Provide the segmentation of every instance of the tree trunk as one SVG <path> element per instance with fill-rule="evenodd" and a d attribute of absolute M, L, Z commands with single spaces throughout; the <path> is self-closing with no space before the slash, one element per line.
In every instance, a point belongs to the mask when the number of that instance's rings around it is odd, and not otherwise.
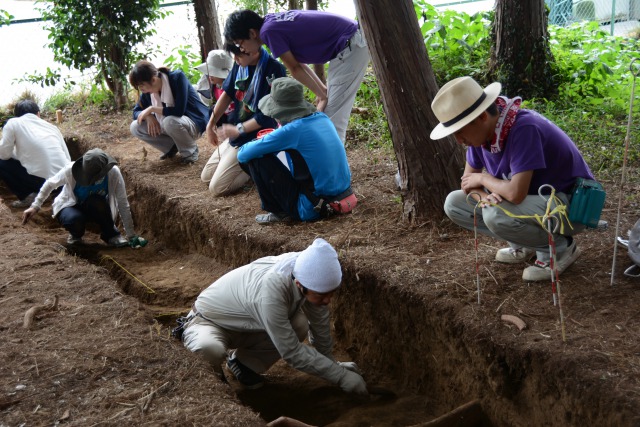
<path fill-rule="evenodd" d="M 289 8 L 289 10 L 297 10 L 301 9 L 301 0 L 288 0 Z"/>
<path fill-rule="evenodd" d="M 324 64 L 313 64 L 313 69 L 316 74 L 323 83 L 326 84 L 326 80 L 325 69 Z M 317 0 L 305 0 L 305 10 L 318 10 L 318 4 Z"/>
<path fill-rule="evenodd" d="M 519 0 L 496 0 L 495 18 L 491 33 L 492 39 L 492 47 L 490 63 L 490 73 L 496 81 L 500 81 L 503 85 L 502 92 L 512 97 L 518 95 L 526 98 L 539 97 L 547 97 L 557 89 L 554 84 L 550 64 L 554 61 L 550 50 L 547 27 L 548 19 L 544 0 L 523 1 Z"/>
<path fill-rule="evenodd" d="M 449 192 L 459 188 L 463 164 L 463 151 L 451 137 L 444 140 L 432 141 L 428 135 L 438 123 L 430 107 L 438 88 L 419 27 L 416 13 L 411 0 L 381 0 L 374 2 L 363 0 L 357 0 L 356 5 L 360 13 L 360 21 L 368 43 L 376 76 L 381 90 L 382 100 L 389 125 L 394 148 L 398 162 L 402 186 L 405 190 L 403 200 L 403 216 L 413 223 L 442 218 L 444 200 Z"/>
<path fill-rule="evenodd" d="M 116 45 L 112 45 L 109 51 L 108 58 L 100 56 L 100 66 L 103 77 L 110 91 L 113 93 L 116 108 L 119 112 L 128 106 L 127 91 L 128 85 L 126 75 L 122 75 L 122 70 L 127 69 L 126 59 L 128 55 L 127 48 L 123 49 Z"/>
<path fill-rule="evenodd" d="M 201 47 L 202 61 L 206 61 L 208 53 L 211 50 L 224 48 L 217 13 L 217 8 L 215 0 L 194 0 L 193 2 Z"/>

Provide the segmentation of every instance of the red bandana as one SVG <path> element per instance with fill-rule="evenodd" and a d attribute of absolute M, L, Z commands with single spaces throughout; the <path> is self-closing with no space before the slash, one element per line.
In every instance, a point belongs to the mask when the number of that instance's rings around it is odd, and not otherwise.
<path fill-rule="evenodd" d="M 495 102 L 498 107 L 499 115 L 496 125 L 495 133 L 491 142 L 487 142 L 484 146 L 484 148 L 492 153 L 498 153 L 503 150 L 505 142 L 512 127 L 515 122 L 517 113 L 522 102 L 522 97 L 516 97 L 512 99 L 503 96 L 499 96 Z"/>

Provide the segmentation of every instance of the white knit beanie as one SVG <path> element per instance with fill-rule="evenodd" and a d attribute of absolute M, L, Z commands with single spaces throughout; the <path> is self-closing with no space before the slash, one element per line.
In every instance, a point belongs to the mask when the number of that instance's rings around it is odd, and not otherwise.
<path fill-rule="evenodd" d="M 295 263 L 293 270 L 293 275 L 304 287 L 318 293 L 327 293 L 332 291 L 340 286 L 342 278 L 342 273 L 341 268 L 336 251 L 328 242 L 321 238 L 317 238 L 310 246 L 300 253 Z"/>

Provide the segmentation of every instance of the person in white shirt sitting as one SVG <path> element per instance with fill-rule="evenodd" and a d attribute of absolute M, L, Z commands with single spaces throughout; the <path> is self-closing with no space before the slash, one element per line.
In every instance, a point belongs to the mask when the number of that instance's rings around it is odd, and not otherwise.
<path fill-rule="evenodd" d="M 71 161 L 67 146 L 61 133 L 56 126 L 40 118 L 40 110 L 36 102 L 27 98 L 18 102 L 14 108 L 14 117 L 6 122 L 0 144 L 0 180 L 4 181 L 9 190 L 19 198 L 10 205 L 16 208 L 25 208 L 30 206 L 46 179 L 52 177 L 67 164 Z"/>

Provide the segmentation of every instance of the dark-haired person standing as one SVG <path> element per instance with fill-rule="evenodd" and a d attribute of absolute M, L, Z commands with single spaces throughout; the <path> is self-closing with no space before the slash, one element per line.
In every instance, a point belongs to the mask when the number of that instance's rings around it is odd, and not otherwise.
<path fill-rule="evenodd" d="M 0 179 L 4 181 L 11 192 L 19 199 L 10 205 L 17 208 L 25 208 L 30 206 L 46 179 L 50 178 L 71 161 L 69 153 L 63 137 L 57 127 L 40 118 L 40 111 L 37 103 L 31 100 L 23 100 L 18 102 L 14 108 L 14 118 L 9 119 L 4 127 L 2 138 L 0 142 Z"/>
<path fill-rule="evenodd" d="M 366 41 L 357 21 L 327 12 L 296 10 L 267 14 L 264 18 L 250 10 L 242 10 L 231 13 L 225 25 L 225 38 L 247 53 L 258 51 L 263 44 L 267 45 L 274 56 L 282 61 L 293 77 L 316 94 L 317 111 L 324 112 L 331 120 L 344 144 L 350 113 L 370 58 Z M 326 86 L 306 64 L 325 63 L 329 61 L 329 66 Z"/>
<path fill-rule="evenodd" d="M 132 135 L 148 143 L 163 153 L 159 160 L 171 159 L 179 152 L 182 158 L 182 163 L 191 164 L 198 160 L 199 152 L 196 141 L 205 130 L 209 117 L 209 108 L 199 100 L 198 94 L 182 71 L 171 71 L 165 67 L 157 68 L 149 61 L 143 60 L 136 63 L 129 75 L 129 83 L 141 93 L 138 103 L 134 106 L 133 115 L 134 120 L 130 127 Z"/>

